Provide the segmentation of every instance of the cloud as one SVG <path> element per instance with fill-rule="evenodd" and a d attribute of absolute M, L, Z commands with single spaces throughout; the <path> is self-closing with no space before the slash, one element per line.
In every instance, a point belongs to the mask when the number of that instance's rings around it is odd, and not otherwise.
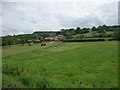
<path fill-rule="evenodd" d="M 108 0 L 102 1 L 104 2 L 100 1 L 96 2 L 95 0 L 91 0 L 91 2 L 85 1 L 78 2 L 74 1 L 68 2 L 55 2 L 54 0 L 51 2 L 37 2 L 37 0 L 36 0 L 33 2 L 15 2 L 15 0 L 13 0 L 10 2 L 7 1 L 9 0 L 4 0 L 6 1 L 2 1 L 2 21 L 3 19 L 2 25 L 3 23 L 2 33 L 3 35 L 25 33 L 31 33 L 37 30 L 59 30 L 63 28 L 69 28 L 73 27 L 76 28 L 77 26 L 82 27 L 89 27 L 101 25 L 105 24 L 110 25 L 115 25 L 117 24 L 118 14 L 117 15 L 118 10 L 117 3 L 118 5 L 117 0 L 111 1 L 113 0 L 110 0 L 108 3 Z M 33 0 L 29 0 L 31 1 Z"/>
<path fill-rule="evenodd" d="M 0 37 L 2 34 L 2 3 L 0 3 Z"/>
<path fill-rule="evenodd" d="M 120 25 L 120 2 L 119 0 L 118 7 L 118 25 Z"/>
<path fill-rule="evenodd" d="M 0 0 L 3 2 L 97 2 L 95 3 L 102 2 L 118 2 L 120 0 L 43 0 L 45 1 L 41 0 Z"/>

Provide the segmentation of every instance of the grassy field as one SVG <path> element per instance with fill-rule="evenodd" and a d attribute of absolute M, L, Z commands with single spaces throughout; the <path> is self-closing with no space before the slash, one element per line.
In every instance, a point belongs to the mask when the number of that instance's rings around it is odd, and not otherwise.
<path fill-rule="evenodd" d="M 33 44 L 32 46 L 28 46 L 27 44 L 23 46 L 21 45 L 17 45 L 9 47 L 3 47 L 3 58 L 2 62 L 3 66 L 3 87 L 31 87 L 52 88 L 91 88 L 95 87 L 100 88 L 118 87 L 118 42 L 116 41 L 105 41 L 103 42 L 91 42 L 79 43 L 81 42 L 73 43 L 65 43 L 59 42 L 47 43 L 47 46 L 43 46 L 43 47 L 39 44 Z"/>

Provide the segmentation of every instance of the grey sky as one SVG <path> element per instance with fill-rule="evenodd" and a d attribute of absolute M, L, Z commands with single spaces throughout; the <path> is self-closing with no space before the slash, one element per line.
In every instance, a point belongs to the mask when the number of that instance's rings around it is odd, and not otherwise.
<path fill-rule="evenodd" d="M 52 2 L 44 1 L 46 2 L 39 2 L 36 0 L 33 1 L 35 2 L 32 2 L 33 0 L 28 1 L 24 2 L 23 1 L 19 2 L 16 0 L 11 0 L 11 2 L 8 2 L 8 0 L 4 0 L 3 2 L 2 0 L 2 14 L 0 12 L 0 14 L 2 17 L 2 35 L 6 35 L 11 34 L 11 35 L 15 34 L 26 33 L 31 33 L 35 31 L 46 30 L 50 30 L 54 31 L 55 30 L 59 30 L 63 28 L 75 28 L 79 26 L 80 27 L 89 27 L 101 25 L 105 24 L 108 25 L 117 25 L 118 21 L 118 0 L 109 0 L 103 1 L 103 0 L 96 2 L 96 0 L 87 0 L 83 1 L 83 0 L 78 2 L 76 1 L 68 1 L 64 2 L 64 1 L 61 2 L 52 0 Z"/>

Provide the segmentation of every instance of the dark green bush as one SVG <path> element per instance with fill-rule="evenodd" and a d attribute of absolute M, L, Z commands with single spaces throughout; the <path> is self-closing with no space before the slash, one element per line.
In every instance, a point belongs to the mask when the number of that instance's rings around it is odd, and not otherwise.
<path fill-rule="evenodd" d="M 73 40 L 71 39 L 67 40 L 62 41 L 64 42 L 90 42 L 101 41 L 105 41 L 105 39 L 101 39 L 97 38 L 99 39 L 79 39 Z"/>
<path fill-rule="evenodd" d="M 108 39 L 108 41 L 113 41 L 118 39 Z"/>
<path fill-rule="evenodd" d="M 41 46 L 46 46 L 46 43 L 42 43 Z"/>

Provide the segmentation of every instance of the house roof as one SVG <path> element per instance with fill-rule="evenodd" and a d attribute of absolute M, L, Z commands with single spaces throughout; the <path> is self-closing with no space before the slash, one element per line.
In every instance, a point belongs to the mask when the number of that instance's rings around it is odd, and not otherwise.
<path fill-rule="evenodd" d="M 54 39 L 51 37 L 45 37 L 45 39 Z"/>

